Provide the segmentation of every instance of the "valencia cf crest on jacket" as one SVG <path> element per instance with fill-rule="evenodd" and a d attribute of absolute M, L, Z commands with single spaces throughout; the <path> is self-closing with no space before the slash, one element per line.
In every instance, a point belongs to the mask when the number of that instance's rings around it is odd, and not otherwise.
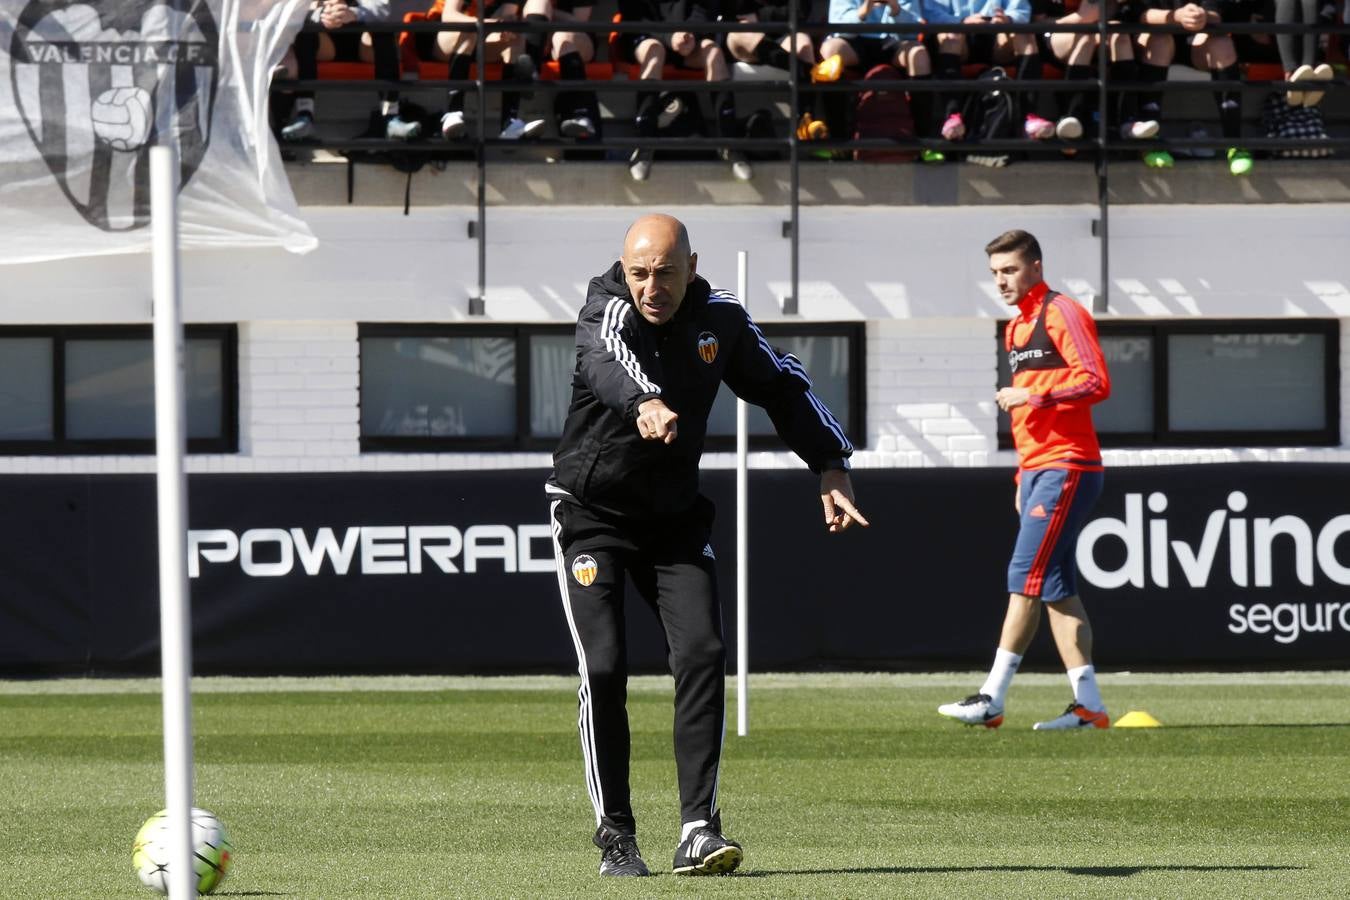
<path fill-rule="evenodd" d="M 701 359 L 706 363 L 710 364 L 714 362 L 717 356 L 719 348 L 719 342 L 717 336 L 713 333 L 709 331 L 704 331 L 699 334 L 697 341 L 697 350 Z"/>
<path fill-rule="evenodd" d="M 18 17 L 11 42 L 11 78 L 18 107 L 29 134 L 66 197 L 87 222 L 105 231 L 128 231 L 149 224 L 149 148 L 155 145 L 172 146 L 178 152 L 180 191 L 205 159 L 219 75 L 219 28 L 207 2 L 193 0 L 31 0 Z"/>
<path fill-rule="evenodd" d="M 592 556 L 583 554 L 574 558 L 571 567 L 571 571 L 576 581 L 583 586 L 588 586 L 593 583 L 598 573 L 598 564 Z"/>

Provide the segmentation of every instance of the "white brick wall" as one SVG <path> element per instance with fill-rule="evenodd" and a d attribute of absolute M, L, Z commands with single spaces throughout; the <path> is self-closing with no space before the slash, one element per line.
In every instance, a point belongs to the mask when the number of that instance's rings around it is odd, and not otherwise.
<path fill-rule="evenodd" d="M 239 454 L 193 456 L 188 459 L 189 472 L 266 472 L 548 469 L 550 453 L 359 453 L 359 349 L 355 322 L 252 322 L 239 325 Z M 1014 466 L 1015 454 L 997 449 L 995 408 L 992 398 L 996 386 L 995 325 L 989 318 L 872 320 L 866 327 L 867 435 L 851 435 L 858 446 L 854 467 Z M 1350 319 L 1341 319 L 1341 448 L 1252 448 L 1107 450 L 1103 455 L 1108 466 L 1254 461 L 1350 462 Z M 153 473 L 153 455 L 83 457 L 0 456 L 0 473 Z M 752 468 L 803 468 L 791 453 L 754 452 L 748 458 Z M 735 453 L 707 453 L 703 465 L 715 469 L 735 467 Z"/>
<path fill-rule="evenodd" d="M 299 467 L 306 470 L 340 469 L 340 461 L 359 457 L 358 387 L 359 365 L 356 323 L 305 322 L 301 323 L 249 322 L 239 327 L 240 454 L 265 465 L 279 459 L 299 458 L 305 462 Z"/>

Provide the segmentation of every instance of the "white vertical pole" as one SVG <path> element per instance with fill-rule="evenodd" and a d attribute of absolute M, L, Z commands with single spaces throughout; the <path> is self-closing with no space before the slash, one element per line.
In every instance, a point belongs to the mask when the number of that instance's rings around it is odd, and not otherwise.
<path fill-rule="evenodd" d="M 736 467 L 736 545 L 737 629 L 737 734 L 745 737 L 748 733 L 748 663 L 749 647 L 748 624 L 748 471 L 747 458 L 748 448 L 747 403 L 738 397 L 736 403 L 737 462 Z M 738 269 L 737 295 L 748 310 L 748 252 L 737 251 Z"/>
<path fill-rule="evenodd" d="M 184 345 L 180 315 L 180 284 L 178 250 L 177 161 L 173 148 L 158 146 L 150 149 L 152 230 L 154 354 L 162 683 L 166 806 L 170 827 L 169 896 L 174 900 L 190 900 L 196 896 L 190 820 L 193 792 L 190 679 L 191 671 L 191 636 L 185 541 L 187 511 L 184 457 L 186 453 L 184 383 Z"/>

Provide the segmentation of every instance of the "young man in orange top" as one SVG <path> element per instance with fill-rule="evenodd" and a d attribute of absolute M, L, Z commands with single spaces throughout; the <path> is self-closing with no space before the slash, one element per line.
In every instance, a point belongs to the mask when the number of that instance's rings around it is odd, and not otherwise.
<path fill-rule="evenodd" d="M 1103 479 L 1100 449 L 1092 421 L 1091 406 L 1109 396 L 1110 381 L 1093 320 L 1081 304 L 1050 289 L 1043 279 L 1041 248 L 1033 235 L 1016 229 L 994 239 L 985 248 L 1000 296 L 1018 313 L 1007 325 L 1004 342 L 1012 373 L 1012 386 L 1000 388 L 994 397 L 1000 408 L 1010 413 L 1019 464 L 1015 504 L 1021 523 L 1008 571 L 1009 602 L 993 667 L 979 691 L 961 701 L 940 706 L 939 713 L 967 724 L 995 728 L 1003 723 L 1007 690 L 1039 624 L 1042 607 L 1046 608 L 1053 636 L 1072 686 L 1074 698 L 1061 716 L 1034 724 L 1036 731 L 1110 727 L 1091 659 L 1092 631 L 1076 587 L 1075 550 L 1078 535 L 1101 492 Z"/>

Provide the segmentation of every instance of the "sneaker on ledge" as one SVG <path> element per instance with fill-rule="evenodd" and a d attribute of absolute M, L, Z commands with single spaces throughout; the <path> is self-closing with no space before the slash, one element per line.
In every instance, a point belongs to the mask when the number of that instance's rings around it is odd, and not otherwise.
<path fill-rule="evenodd" d="M 1033 113 L 1026 116 L 1024 123 L 1024 131 L 1026 138 L 1034 140 L 1046 140 L 1055 136 L 1055 124 Z"/>
<path fill-rule="evenodd" d="M 1144 153 L 1142 157 L 1144 163 L 1146 167 L 1156 169 L 1170 169 L 1174 167 L 1174 160 L 1172 156 L 1168 151 L 1162 150 L 1152 150 Z"/>
<path fill-rule="evenodd" d="M 385 135 L 387 139 L 401 141 L 410 141 L 419 138 L 422 133 L 422 124 L 417 121 L 407 121 L 396 114 L 387 118 L 385 122 Z"/>
<path fill-rule="evenodd" d="M 961 141 L 965 137 L 966 129 L 962 115 L 959 113 L 952 113 L 947 117 L 942 126 L 941 131 L 941 135 L 944 140 L 955 142 Z"/>
<path fill-rule="evenodd" d="M 1320 63 L 1314 67 L 1310 80 L 1317 81 L 1329 81 L 1333 79 L 1335 74 L 1334 70 L 1328 63 Z M 1324 91 L 1311 91 L 1304 92 L 1303 105 L 1307 107 L 1313 107 L 1319 104 L 1324 96 Z"/>
<path fill-rule="evenodd" d="M 633 181 L 640 182 L 646 181 L 650 175 L 654 154 L 652 150 L 644 149 L 638 149 L 633 151 L 629 159 L 629 174 Z"/>
<path fill-rule="evenodd" d="M 829 57 L 812 67 L 811 74 L 812 83 L 831 83 L 839 80 L 844 67 L 842 57 L 836 54 Z"/>
<path fill-rule="evenodd" d="M 559 132 L 563 137 L 581 140 L 594 139 L 598 132 L 592 119 L 588 116 L 580 115 L 563 120 L 559 125 Z"/>
<path fill-rule="evenodd" d="M 503 127 L 498 139 L 509 140 L 518 140 L 538 137 L 543 131 L 545 127 L 545 121 L 541 119 L 535 119 L 527 122 L 518 118 L 513 118 Z"/>
<path fill-rule="evenodd" d="M 828 127 L 824 121 L 814 119 L 810 111 L 802 114 L 797 127 L 796 134 L 799 141 L 825 140 L 829 138 L 829 132 Z"/>
<path fill-rule="evenodd" d="M 684 111 L 684 101 L 679 95 L 668 96 L 657 117 L 657 130 L 664 130 L 674 123 Z"/>
<path fill-rule="evenodd" d="M 1055 133 L 1058 138 L 1064 140 L 1079 140 L 1083 135 L 1084 131 L 1082 123 L 1077 117 L 1071 116 L 1066 116 L 1058 120 L 1055 126 Z"/>
<path fill-rule="evenodd" d="M 1156 136 L 1160 130 L 1160 123 L 1155 120 L 1131 120 L 1122 124 L 1120 130 L 1121 137 L 1126 139 L 1143 140 L 1150 139 Z"/>
<path fill-rule="evenodd" d="M 290 142 L 299 142 L 317 139 L 317 130 L 313 114 L 307 111 L 303 111 L 296 114 L 281 130 L 280 134 L 283 141 Z"/>
<path fill-rule="evenodd" d="M 1235 176 L 1246 176 L 1251 172 L 1254 166 L 1254 162 L 1250 152 L 1240 148 L 1233 148 L 1228 150 L 1227 155 L 1228 167 L 1231 174 Z"/>
<path fill-rule="evenodd" d="M 441 135 L 449 141 L 463 136 L 467 127 L 465 116 L 462 110 L 454 110 L 444 114 L 441 119 Z"/>
<path fill-rule="evenodd" d="M 721 152 L 722 159 L 730 163 L 733 175 L 738 181 L 747 182 L 753 178 L 753 170 L 744 153 L 738 150 L 727 149 Z"/>

